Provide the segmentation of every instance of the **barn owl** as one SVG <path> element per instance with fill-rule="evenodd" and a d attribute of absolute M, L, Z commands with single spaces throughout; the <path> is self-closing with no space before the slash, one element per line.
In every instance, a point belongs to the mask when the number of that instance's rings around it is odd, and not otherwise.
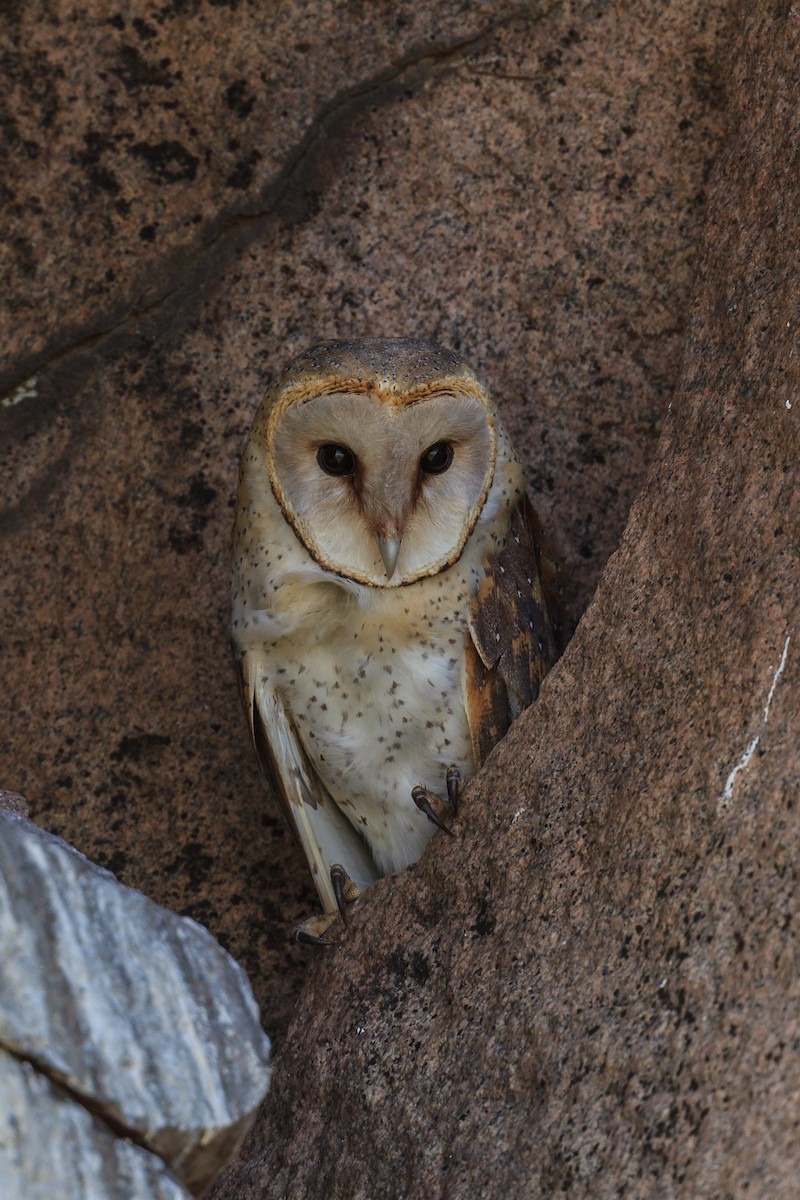
<path fill-rule="evenodd" d="M 324 342 L 302 353 L 275 379 L 257 412 L 242 457 L 234 535 L 232 594 L 232 637 L 244 704 L 260 764 L 308 860 L 324 913 L 300 926 L 300 940 L 325 942 L 329 929 L 355 896 L 376 879 L 415 861 L 457 800 L 459 782 L 472 776 L 516 716 L 533 700 L 557 650 L 541 580 L 536 522 L 524 492 L 523 473 L 494 404 L 474 374 L 456 354 L 423 340 L 375 339 Z"/>

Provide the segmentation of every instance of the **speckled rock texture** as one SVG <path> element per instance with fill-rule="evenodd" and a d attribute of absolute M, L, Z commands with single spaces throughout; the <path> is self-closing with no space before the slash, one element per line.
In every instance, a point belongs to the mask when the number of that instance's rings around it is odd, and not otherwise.
<path fill-rule="evenodd" d="M 158 1156 L 118 1135 L 64 1089 L 31 1066 L 0 1049 L 0 1183 L 3 1197 L 28 1200 L 147 1200 L 190 1200 L 191 1194 L 181 1186 Z"/>
<path fill-rule="evenodd" d="M 30 815 L 28 806 L 23 796 L 18 794 L 0 789 L 0 808 L 7 810 L 20 816 L 27 817 Z"/>
<path fill-rule="evenodd" d="M 241 444 L 269 375 L 319 336 L 402 335 L 432 337 L 462 353 L 489 386 L 528 465 L 532 496 L 549 536 L 560 546 L 569 627 L 586 607 L 645 475 L 678 374 L 709 170 L 724 134 L 730 34 L 740 7 L 731 0 L 498 4 L 299 1 L 280 5 L 137 3 L 136 7 L 56 2 L 6 5 L 0 29 L 5 80 L 2 240 L 8 257 L 0 291 L 0 558 L 0 758 L 3 786 L 26 794 L 34 818 L 156 900 L 206 923 L 249 971 L 270 1034 L 286 1029 L 308 959 L 286 933 L 317 906 L 308 871 L 276 811 L 264 798 L 238 701 L 227 645 L 228 563 L 232 503 Z"/>
<path fill-rule="evenodd" d="M 754 4 L 732 60 L 730 137 L 715 175 L 682 373 L 649 476 L 589 609 L 533 709 L 522 717 L 469 789 L 455 838 L 436 838 L 419 866 L 373 888 L 353 916 L 350 940 L 315 963 L 285 1043 L 269 1104 L 242 1165 L 215 1194 L 245 1200 L 285 1196 L 578 1198 L 795 1197 L 800 1171 L 797 1113 L 800 1100 L 800 960 L 797 924 L 800 847 L 800 489 L 798 331 L 800 216 L 797 128 L 800 18 L 794 6 Z"/>
<path fill-rule="evenodd" d="M 132 1159 L 146 1165 L 156 1155 L 197 1196 L 207 1189 L 237 1149 L 269 1085 L 269 1042 L 258 1023 L 258 1012 L 245 975 L 203 927 L 156 906 L 142 894 L 124 886 L 65 843 L 18 816 L 0 808 L 0 1045 L 18 1059 L 31 1063 L 96 1118 L 74 1124 L 89 1137 L 96 1122 L 150 1152 Z M 18 1089 L 28 1100 L 10 1110 L 14 1119 L 0 1138 L 0 1182 L 13 1167 L 15 1131 L 22 1158 L 30 1164 L 37 1156 L 21 1144 L 40 1140 L 69 1142 L 73 1118 L 53 1092 L 14 1074 L 0 1086 L 11 1103 Z M 35 1111 L 39 1102 L 52 1113 L 52 1126 L 40 1124 Z M 51 1195 L 85 1195 L 81 1188 L 56 1189 Z M 87 1151 L 85 1170 L 92 1174 L 93 1155 Z M 111 1177 L 115 1155 L 102 1171 Z M 2 1195 L 29 1195 L 25 1187 Z M 29 1182 L 38 1187 L 37 1166 Z"/>

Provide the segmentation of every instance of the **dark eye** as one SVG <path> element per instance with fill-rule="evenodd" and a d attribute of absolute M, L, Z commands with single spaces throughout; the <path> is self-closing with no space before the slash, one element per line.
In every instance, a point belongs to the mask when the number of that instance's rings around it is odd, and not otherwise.
<path fill-rule="evenodd" d="M 454 453 L 452 445 L 446 442 L 439 442 L 428 448 L 421 457 L 420 468 L 425 474 L 441 474 L 448 470 L 453 460 Z"/>
<path fill-rule="evenodd" d="M 356 461 L 354 456 L 348 448 L 338 444 L 328 443 L 320 446 L 316 455 L 318 464 L 325 473 L 332 476 L 346 476 L 354 474 L 356 467 Z"/>

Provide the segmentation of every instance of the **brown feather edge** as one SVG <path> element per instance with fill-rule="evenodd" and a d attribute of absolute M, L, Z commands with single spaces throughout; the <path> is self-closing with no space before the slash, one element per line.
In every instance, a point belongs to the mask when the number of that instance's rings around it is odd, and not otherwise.
<path fill-rule="evenodd" d="M 465 704 L 476 764 L 480 766 L 520 712 L 537 698 L 542 679 L 558 657 L 558 647 L 542 578 L 538 518 L 524 494 L 512 509 L 506 541 L 499 553 L 484 560 L 485 574 L 472 605 L 465 651 Z"/>
<path fill-rule="evenodd" d="M 507 707 L 507 695 L 497 672 L 486 666 L 482 660 L 479 651 L 472 638 L 468 634 L 465 646 L 465 707 L 476 768 L 480 768 L 491 751 L 507 730 L 510 723 L 510 714 Z"/>

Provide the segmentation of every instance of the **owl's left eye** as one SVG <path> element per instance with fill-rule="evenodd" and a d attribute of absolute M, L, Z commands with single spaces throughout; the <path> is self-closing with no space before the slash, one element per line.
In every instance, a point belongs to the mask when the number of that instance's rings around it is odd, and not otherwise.
<path fill-rule="evenodd" d="M 424 474 L 441 474 L 448 470 L 453 460 L 454 453 L 452 445 L 446 442 L 438 442 L 427 449 L 420 458 L 420 468 Z"/>
<path fill-rule="evenodd" d="M 347 447 L 338 444 L 328 443 L 320 446 L 316 456 L 318 464 L 325 473 L 332 476 L 348 476 L 354 474 L 356 467 L 355 457 Z"/>

